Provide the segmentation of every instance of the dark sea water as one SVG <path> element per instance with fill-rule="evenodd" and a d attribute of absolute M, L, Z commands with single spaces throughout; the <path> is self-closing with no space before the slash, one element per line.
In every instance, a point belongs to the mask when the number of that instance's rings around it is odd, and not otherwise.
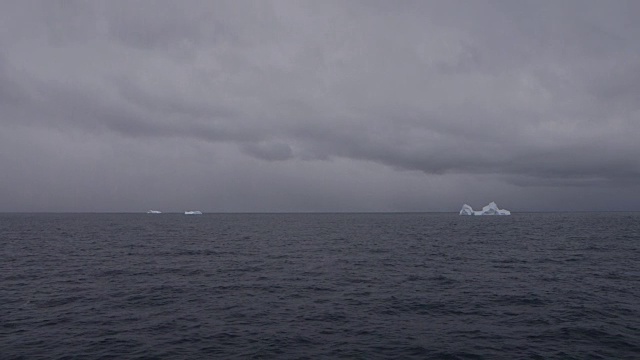
<path fill-rule="evenodd" d="M 432 359 L 640 359 L 640 213 L 551 213 L 543 214 L 515 214 L 510 217 L 464 217 L 453 214 L 206 214 L 198 217 L 179 214 L 0 214 L 0 359 L 135 359 L 139 358 L 224 359 L 278 358 L 287 359 L 349 358 L 362 359 L 403 358 Z"/>

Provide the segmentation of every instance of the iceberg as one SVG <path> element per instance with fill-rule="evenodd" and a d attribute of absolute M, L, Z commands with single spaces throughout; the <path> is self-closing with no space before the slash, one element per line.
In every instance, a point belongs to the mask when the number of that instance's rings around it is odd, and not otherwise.
<path fill-rule="evenodd" d="M 147 213 L 150 214 L 160 214 L 161 212 L 162 211 L 152 210 L 148 210 Z"/>
<path fill-rule="evenodd" d="M 185 211 L 184 214 L 187 215 L 200 215 L 203 213 L 200 211 Z"/>
<path fill-rule="evenodd" d="M 474 215 L 475 213 L 473 209 L 468 205 L 466 204 L 465 203 L 460 211 L 460 215 Z"/>
<path fill-rule="evenodd" d="M 503 209 L 499 209 L 495 202 L 492 202 L 487 205 L 483 207 L 482 211 L 474 211 L 468 204 L 464 204 L 459 214 L 462 215 L 511 215 L 511 211 Z"/>

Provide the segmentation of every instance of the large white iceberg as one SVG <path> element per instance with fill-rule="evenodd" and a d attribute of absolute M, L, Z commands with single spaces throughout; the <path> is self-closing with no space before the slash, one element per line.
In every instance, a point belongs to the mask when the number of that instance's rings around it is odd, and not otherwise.
<path fill-rule="evenodd" d="M 459 214 L 462 215 L 511 215 L 511 211 L 503 209 L 499 209 L 495 202 L 492 202 L 487 205 L 483 207 L 482 211 L 474 211 L 468 204 L 464 204 Z"/>
<path fill-rule="evenodd" d="M 160 214 L 161 212 L 162 211 L 152 210 L 148 210 L 147 213 L 150 214 Z"/>
<path fill-rule="evenodd" d="M 200 215 L 203 213 L 200 211 L 185 211 L 184 214 L 187 215 Z"/>

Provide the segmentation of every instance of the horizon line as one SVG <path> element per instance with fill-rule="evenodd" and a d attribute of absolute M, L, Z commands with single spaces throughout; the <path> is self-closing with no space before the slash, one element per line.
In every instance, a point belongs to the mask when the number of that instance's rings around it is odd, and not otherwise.
<path fill-rule="evenodd" d="M 209 214 L 455 214 L 460 211 L 202 211 L 202 215 Z M 168 211 L 154 214 L 143 211 L 0 211 L 0 214 L 140 214 L 151 215 L 174 214 L 180 214 L 184 215 L 184 211 Z M 548 210 L 542 211 L 530 210 L 528 211 L 511 211 L 512 214 L 535 213 L 595 213 L 640 212 L 640 210 Z"/>

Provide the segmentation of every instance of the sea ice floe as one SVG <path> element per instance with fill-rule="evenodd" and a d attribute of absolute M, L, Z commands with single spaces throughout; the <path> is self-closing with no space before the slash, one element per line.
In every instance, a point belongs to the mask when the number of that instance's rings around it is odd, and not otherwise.
<path fill-rule="evenodd" d="M 187 215 L 200 215 L 203 213 L 200 211 L 185 211 L 184 214 Z"/>

